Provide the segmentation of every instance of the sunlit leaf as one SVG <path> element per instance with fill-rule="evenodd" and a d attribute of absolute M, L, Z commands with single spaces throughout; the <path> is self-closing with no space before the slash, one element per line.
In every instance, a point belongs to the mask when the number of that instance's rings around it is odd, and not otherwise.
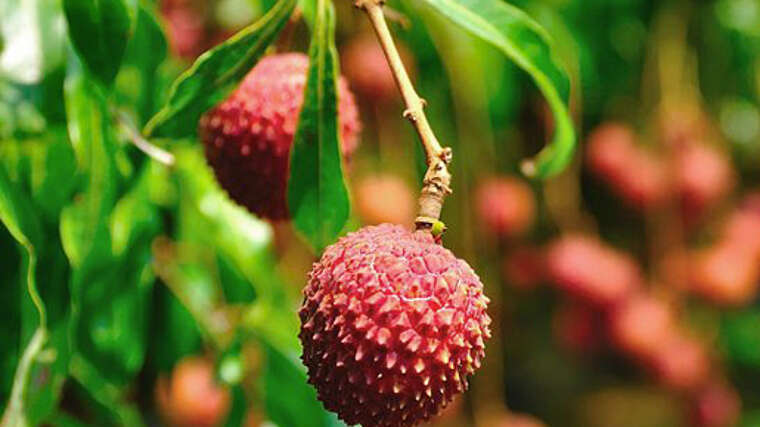
<path fill-rule="evenodd" d="M 318 0 L 313 34 L 309 53 L 310 61 L 303 105 L 294 139 L 288 186 L 288 203 L 294 225 L 318 252 L 335 240 L 347 221 L 350 205 L 341 167 L 338 130 L 337 86 L 336 82 L 338 73 L 337 54 L 334 43 L 334 12 L 328 0 Z"/>
<path fill-rule="evenodd" d="M 542 27 L 526 14 L 512 5 L 500 0 L 422 0 L 428 5 L 455 23 L 498 48 L 516 64 L 530 75 L 548 103 L 554 117 L 555 128 L 553 141 L 540 152 L 535 159 L 524 162 L 522 168 L 525 174 L 542 178 L 549 177 L 562 171 L 571 159 L 575 148 L 575 134 L 572 121 L 568 111 L 569 83 L 565 71 L 557 59 L 551 40 Z"/>
<path fill-rule="evenodd" d="M 152 136 L 164 136 L 179 137 L 193 135 L 196 130 L 198 120 L 203 113 L 223 99 L 250 70 L 264 53 L 287 21 L 297 0 L 279 0 L 263 17 L 198 58 L 191 68 L 185 72 L 175 81 L 169 95 L 168 102 L 146 125 L 145 133 Z"/>

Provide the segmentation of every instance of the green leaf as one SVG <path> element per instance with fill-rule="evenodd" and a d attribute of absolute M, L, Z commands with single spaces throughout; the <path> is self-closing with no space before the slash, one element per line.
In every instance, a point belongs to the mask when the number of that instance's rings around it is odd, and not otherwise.
<path fill-rule="evenodd" d="M 283 426 L 318 427 L 324 427 L 330 424 L 331 419 L 317 399 L 315 391 L 307 382 L 304 370 L 300 363 L 265 343 L 264 347 L 266 351 L 267 358 L 263 376 L 263 390 L 265 394 L 266 415 L 277 425 Z"/>
<path fill-rule="evenodd" d="M 293 146 L 288 187 L 288 203 L 294 225 L 318 252 L 334 241 L 347 221 L 350 207 L 347 190 L 343 179 L 338 131 L 337 90 L 336 82 L 338 73 L 337 54 L 334 43 L 334 12 L 329 0 L 318 0 L 313 34 L 309 52 L 310 63 L 302 110 L 300 115 Z"/>
<path fill-rule="evenodd" d="M 38 291 L 36 278 L 37 272 L 37 251 L 42 242 L 42 232 L 30 200 L 23 195 L 11 182 L 5 171 L 4 167 L 0 166 L 0 219 L 13 237 L 24 248 L 23 259 L 25 281 L 28 295 L 37 312 L 38 320 L 37 328 L 27 343 L 18 363 L 8 404 L 2 418 L 2 426 L 22 426 L 28 423 L 25 405 L 25 399 L 30 376 L 35 364 L 35 360 L 48 338 L 45 307 Z"/>
<path fill-rule="evenodd" d="M 100 80 L 105 86 L 110 86 L 120 67 L 127 45 L 136 15 L 136 2 L 127 0 L 63 0 L 64 11 L 67 19 L 70 37 L 75 48 L 90 72 Z"/>
<path fill-rule="evenodd" d="M 200 56 L 192 66 L 175 81 L 170 91 L 168 102 L 146 125 L 145 133 L 150 136 L 180 137 L 194 135 L 200 115 L 223 99 L 250 70 L 273 41 L 288 19 L 297 0 L 280 0 L 267 13 L 256 22 L 245 28 L 216 47 Z"/>
<path fill-rule="evenodd" d="M 39 83 L 47 73 L 61 64 L 64 58 L 65 34 L 65 26 L 62 19 L 62 12 L 59 0 L 12 0 L 0 2 L 0 70 L 0 80 L 6 78 L 19 83 L 30 84 Z"/>
<path fill-rule="evenodd" d="M 533 159 L 524 162 L 522 166 L 523 172 L 530 176 L 544 178 L 560 173 L 571 160 L 575 147 L 575 134 L 572 121 L 568 111 L 569 82 L 563 67 L 557 59 L 550 38 L 542 27 L 521 10 L 500 0 L 422 0 L 427 4 L 456 24 L 466 29 L 476 36 L 498 48 L 521 68 L 529 74 L 547 101 L 555 119 L 555 130 L 553 141 L 548 145 Z"/>

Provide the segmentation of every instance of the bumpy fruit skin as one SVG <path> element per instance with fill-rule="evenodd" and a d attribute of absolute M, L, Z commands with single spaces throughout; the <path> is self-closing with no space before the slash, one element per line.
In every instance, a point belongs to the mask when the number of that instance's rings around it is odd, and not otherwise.
<path fill-rule="evenodd" d="M 479 218 L 485 229 L 490 233 L 494 233 L 501 236 L 515 236 L 525 233 L 533 224 L 536 212 L 535 199 L 532 190 L 528 184 L 521 180 L 510 177 L 490 177 L 479 184 L 475 195 L 476 209 Z"/>
<path fill-rule="evenodd" d="M 268 56 L 262 59 L 245 78 L 237 90 L 227 99 L 202 117 L 199 126 L 199 133 L 205 146 L 207 160 L 213 169 L 218 181 L 234 201 L 261 217 L 273 220 L 289 219 L 286 196 L 290 152 L 302 104 L 309 60 L 306 55 L 299 53 L 288 53 Z M 338 82 L 339 112 L 339 131 L 343 156 L 347 159 L 357 146 L 359 133 L 361 126 L 355 101 L 345 81 L 342 77 Z"/>
<path fill-rule="evenodd" d="M 309 382 L 316 387 L 319 399 L 349 425 L 360 424 L 365 427 L 382 426 L 413 426 L 440 412 L 456 395 L 467 389 L 467 378 L 481 365 L 486 340 L 490 337 L 490 319 L 485 310 L 489 301 L 484 295 L 482 283 L 465 261 L 456 258 L 450 251 L 435 243 L 432 236 L 425 232 L 411 232 L 400 226 L 384 224 L 366 227 L 348 235 L 327 249 L 310 273 L 299 315 L 302 323 L 300 338 L 303 345 L 302 359 L 308 370 Z"/>

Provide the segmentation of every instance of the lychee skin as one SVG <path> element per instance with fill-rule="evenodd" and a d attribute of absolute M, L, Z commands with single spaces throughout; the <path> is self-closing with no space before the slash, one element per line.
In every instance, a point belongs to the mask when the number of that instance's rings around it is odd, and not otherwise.
<path fill-rule="evenodd" d="M 281 220 L 289 218 L 286 196 L 290 153 L 302 105 L 309 61 L 306 55 L 299 53 L 288 53 L 268 56 L 260 60 L 230 97 L 202 117 L 199 124 L 199 134 L 204 144 L 207 160 L 213 169 L 220 184 L 233 200 L 258 216 L 273 220 Z M 342 77 L 338 82 L 339 114 L 339 131 L 343 157 L 348 158 L 356 147 L 361 126 L 354 98 L 345 81 Z"/>
<path fill-rule="evenodd" d="M 316 387 L 319 399 L 349 425 L 360 424 L 365 427 L 384 426 L 413 426 L 440 412 L 456 395 L 467 389 L 467 378 L 481 365 L 486 340 L 490 337 L 490 319 L 486 312 L 488 298 L 484 296 L 482 283 L 465 261 L 458 259 L 448 250 L 437 244 L 429 233 L 409 231 L 398 225 L 384 224 L 362 228 L 328 247 L 309 275 L 309 281 L 304 291 L 304 301 L 299 313 L 302 324 L 299 336 L 303 345 L 302 359 L 308 370 L 309 382 Z"/>

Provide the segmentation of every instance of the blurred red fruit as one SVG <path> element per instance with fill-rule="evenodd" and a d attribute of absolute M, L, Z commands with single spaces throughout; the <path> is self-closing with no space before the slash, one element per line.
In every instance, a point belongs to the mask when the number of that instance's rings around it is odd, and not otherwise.
<path fill-rule="evenodd" d="M 160 5 L 161 13 L 166 23 L 166 33 L 170 49 L 174 54 L 182 58 L 190 60 L 194 59 L 209 47 L 208 40 L 209 31 L 208 26 L 208 8 L 205 2 L 196 0 L 163 0 Z"/>
<path fill-rule="evenodd" d="M 705 349 L 700 342 L 686 336 L 679 336 L 662 343 L 651 361 L 653 367 L 660 381 L 667 387 L 678 390 L 691 390 L 704 384 L 710 373 L 710 362 Z"/>
<path fill-rule="evenodd" d="M 737 250 L 749 252 L 749 256 L 754 256 L 760 260 L 760 209 L 756 212 L 750 208 L 746 207 L 733 213 L 729 218 L 724 226 L 722 241 L 729 245 L 736 247 Z"/>
<path fill-rule="evenodd" d="M 732 189 L 734 185 L 734 175 L 730 160 L 721 152 L 705 144 L 697 143 L 687 143 L 675 148 L 674 157 L 675 165 L 676 189 L 686 214 L 699 216 L 708 208 L 727 195 Z"/>
<path fill-rule="evenodd" d="M 623 300 L 641 284 L 640 272 L 636 263 L 630 256 L 606 246 L 594 238 L 581 235 L 569 235 L 561 238 L 550 246 L 547 258 L 547 271 L 555 285 L 586 302 L 597 305 L 610 305 Z"/>
<path fill-rule="evenodd" d="M 539 248 L 531 246 L 521 246 L 507 253 L 502 263 L 502 272 L 505 281 L 516 288 L 526 290 L 536 288 L 544 280 L 546 275 L 545 268 L 545 258 L 544 251 Z"/>
<path fill-rule="evenodd" d="M 713 383 L 703 389 L 698 391 L 692 404 L 692 416 L 694 425 L 700 427 L 728 427 L 735 426 L 738 422 L 741 410 L 741 401 L 736 391 L 727 384 L 719 383 Z"/>
<path fill-rule="evenodd" d="M 592 309 L 579 303 L 569 303 L 559 308 L 554 314 L 552 324 L 553 332 L 559 344 L 564 348 L 576 353 L 584 354 L 594 350 L 597 344 L 597 330 L 595 325 L 599 323 L 598 314 Z"/>
<path fill-rule="evenodd" d="M 213 364 L 208 360 L 198 357 L 187 357 L 179 362 L 175 367 L 170 380 L 161 377 L 156 387 L 156 396 L 158 405 L 169 424 L 178 427 L 196 427 L 215 426 L 221 424 L 226 417 L 230 406 L 230 397 L 229 392 L 215 381 Z"/>
<path fill-rule="evenodd" d="M 515 236 L 525 233 L 533 224 L 536 212 L 534 193 L 529 185 L 520 179 L 509 177 L 491 177 L 480 183 L 476 190 L 475 196 L 476 210 L 479 219 L 488 232 L 501 236 Z"/>
<path fill-rule="evenodd" d="M 415 201 L 412 190 L 404 180 L 391 174 L 379 174 L 381 175 L 368 176 L 361 179 L 355 188 L 355 204 L 358 214 L 366 225 L 375 225 L 383 223 L 389 223 L 410 226 L 414 223 L 415 213 Z"/>
<path fill-rule="evenodd" d="M 695 255 L 691 280 L 694 291 L 717 304 L 730 305 L 740 305 L 748 303 L 756 296 L 760 277 L 760 264 L 756 253 L 727 242 L 722 242 L 710 248 L 703 250 Z"/>
<path fill-rule="evenodd" d="M 626 126 L 621 124 L 610 123 L 599 126 L 596 130 L 591 133 L 587 147 L 587 160 L 591 171 L 608 185 L 616 195 L 632 206 L 643 209 L 647 209 L 660 203 L 664 200 L 668 193 L 667 176 L 664 165 L 653 155 L 645 150 L 636 146 L 635 136 L 632 130 Z"/>
<path fill-rule="evenodd" d="M 349 80 L 351 87 L 364 97 L 375 102 L 386 102 L 396 99 L 400 99 L 400 93 L 397 88 L 395 80 L 379 42 L 373 34 L 365 34 L 354 39 L 343 48 L 341 56 L 343 72 Z M 397 46 L 403 62 L 410 75 L 414 75 L 413 57 L 405 47 L 397 42 Z"/>
<path fill-rule="evenodd" d="M 672 311 L 666 303 L 656 298 L 642 293 L 634 296 L 614 309 L 611 314 L 610 323 L 611 335 L 616 345 L 623 351 L 638 358 L 646 360 L 656 354 L 660 346 L 674 337 L 676 333 L 675 319 Z"/>

